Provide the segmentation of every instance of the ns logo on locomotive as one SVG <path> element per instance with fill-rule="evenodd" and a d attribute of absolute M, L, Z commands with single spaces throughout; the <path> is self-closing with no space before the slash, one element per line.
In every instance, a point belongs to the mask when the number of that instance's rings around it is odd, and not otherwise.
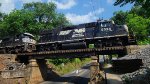
<path fill-rule="evenodd" d="M 82 24 L 65 27 L 55 28 L 51 30 L 41 30 L 39 34 L 40 36 L 40 38 L 36 43 L 32 34 L 27 33 L 21 34 L 17 36 L 8 38 L 3 38 L 5 39 L 0 40 L 0 51 L 7 53 L 10 52 L 23 52 L 27 51 L 28 52 L 39 51 L 43 51 L 62 50 L 77 49 L 81 49 L 88 48 L 88 46 L 93 43 L 95 48 L 99 48 L 115 46 L 124 46 L 132 44 L 136 44 L 136 40 L 134 35 L 132 34 L 134 33 L 129 33 L 128 28 L 126 25 L 117 25 L 111 20 L 99 20 L 96 22 L 86 23 Z M 19 39 L 17 40 L 9 40 L 11 39 Z"/>

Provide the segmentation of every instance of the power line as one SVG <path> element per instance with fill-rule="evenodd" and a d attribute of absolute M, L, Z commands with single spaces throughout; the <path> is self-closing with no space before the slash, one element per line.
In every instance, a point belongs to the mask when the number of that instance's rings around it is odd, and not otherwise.
<path fill-rule="evenodd" d="M 100 2 L 99 8 L 102 8 L 103 7 L 102 2 L 102 0 L 99 0 L 99 4 Z M 101 18 L 100 16 L 99 19 L 103 19 L 103 11 L 101 14 Z"/>
<path fill-rule="evenodd" d="M 93 12 L 95 17 L 97 16 L 95 11 L 93 10 L 96 10 L 94 1 L 92 0 L 91 0 L 91 4 Z M 92 3 L 93 3 L 93 4 L 92 5 Z"/>

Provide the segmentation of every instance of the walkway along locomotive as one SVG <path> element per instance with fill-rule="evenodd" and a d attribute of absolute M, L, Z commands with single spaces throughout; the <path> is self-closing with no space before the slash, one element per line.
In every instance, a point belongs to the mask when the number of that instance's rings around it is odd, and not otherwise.
<path fill-rule="evenodd" d="M 97 48 L 109 47 L 116 46 L 125 46 L 133 44 L 136 44 L 136 40 L 134 35 L 133 34 L 129 34 L 128 27 L 125 25 L 117 25 L 111 20 L 99 20 L 96 22 L 94 22 L 82 24 L 72 26 L 57 28 L 50 30 L 42 30 L 40 33 L 40 40 L 38 41 L 37 48 L 38 51 L 43 51 L 60 50 L 76 49 L 80 49 L 89 48 L 87 47 L 91 44 L 94 44 L 94 47 Z"/>

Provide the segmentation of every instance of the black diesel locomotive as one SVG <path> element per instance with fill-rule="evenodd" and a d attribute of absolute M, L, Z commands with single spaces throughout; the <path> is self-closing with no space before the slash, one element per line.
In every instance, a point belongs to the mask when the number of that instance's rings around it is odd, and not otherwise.
<path fill-rule="evenodd" d="M 130 34 L 126 25 L 118 25 L 114 24 L 114 22 L 110 20 L 98 20 L 100 21 L 88 23 L 71 26 L 65 27 L 57 28 L 50 30 L 42 30 L 40 33 L 40 38 L 38 42 L 36 44 L 36 42 L 33 35 L 29 33 L 25 33 L 14 36 L 4 38 L 0 40 L 0 52 L 3 53 L 17 53 L 39 51 L 43 51 L 62 50 L 77 49 L 81 49 L 88 48 L 90 44 L 94 45 L 95 48 L 111 47 L 118 46 L 124 46 L 132 44 L 136 44 L 136 41 L 134 36 L 133 33 Z"/>
<path fill-rule="evenodd" d="M 23 34 L 19 34 L 14 36 L 10 36 L 4 37 L 4 38 L 0 40 L 0 53 L 17 53 L 21 52 L 19 53 L 26 52 L 33 52 L 31 51 L 36 50 L 36 44 L 35 46 L 36 42 L 34 39 L 34 36 L 32 34 L 28 33 L 21 33 Z"/>
<path fill-rule="evenodd" d="M 100 21 L 88 23 L 71 26 L 67 27 L 57 28 L 50 30 L 42 30 L 40 33 L 40 39 L 37 45 L 37 50 L 42 51 L 60 50 L 74 49 L 78 49 L 89 48 L 87 47 L 91 44 L 94 44 L 94 47 L 97 48 L 107 47 L 116 46 L 124 46 L 132 44 L 136 44 L 136 41 L 134 36 L 132 32 L 132 34 L 129 34 L 128 27 L 125 25 L 117 25 L 111 20 L 98 20 Z"/>

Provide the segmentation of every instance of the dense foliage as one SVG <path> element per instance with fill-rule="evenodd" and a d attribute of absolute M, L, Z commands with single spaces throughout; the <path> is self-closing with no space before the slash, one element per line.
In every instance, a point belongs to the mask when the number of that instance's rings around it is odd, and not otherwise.
<path fill-rule="evenodd" d="M 82 59 L 76 58 L 61 58 L 59 59 L 51 59 L 47 60 L 51 63 L 52 63 L 56 65 L 59 65 L 63 63 L 65 64 L 69 62 L 74 62 L 79 63 L 83 60 L 85 60 L 83 57 Z"/>
<path fill-rule="evenodd" d="M 129 28 L 129 30 L 133 30 L 136 36 L 139 43 L 142 44 L 146 44 L 150 43 L 150 38 L 147 37 L 150 36 L 150 11 L 149 13 L 150 8 L 146 6 L 149 4 L 150 6 L 149 0 L 115 0 L 117 1 L 113 4 L 116 5 L 120 5 L 122 6 L 128 3 L 134 3 L 134 5 L 130 11 L 122 12 L 124 11 L 119 11 L 115 12 L 113 17 L 111 19 L 115 21 L 115 23 L 119 24 L 120 25 L 127 24 Z"/>
<path fill-rule="evenodd" d="M 69 23 L 66 19 L 64 15 L 56 12 L 56 7 L 54 3 L 43 3 L 38 2 L 34 3 L 30 3 L 24 4 L 23 8 L 19 10 L 14 10 L 7 15 L 2 13 L 0 13 L 0 37 L 6 36 L 9 35 L 15 35 L 24 32 L 29 32 L 33 34 L 37 35 L 40 30 L 43 29 L 47 29 L 56 28 L 60 26 L 69 24 Z"/>
<path fill-rule="evenodd" d="M 118 5 L 122 6 L 128 3 L 131 3 L 135 5 L 136 6 L 140 6 L 144 9 L 148 11 L 145 12 L 150 13 L 150 5 L 149 7 L 150 3 L 150 0 L 116 0 L 116 3 L 115 1 L 114 5 Z"/>
<path fill-rule="evenodd" d="M 128 14 L 127 12 L 120 11 L 116 11 L 118 12 L 115 12 L 113 17 L 111 19 L 115 21 L 115 24 L 121 25 L 126 24 L 126 21 L 125 21 Z"/>

